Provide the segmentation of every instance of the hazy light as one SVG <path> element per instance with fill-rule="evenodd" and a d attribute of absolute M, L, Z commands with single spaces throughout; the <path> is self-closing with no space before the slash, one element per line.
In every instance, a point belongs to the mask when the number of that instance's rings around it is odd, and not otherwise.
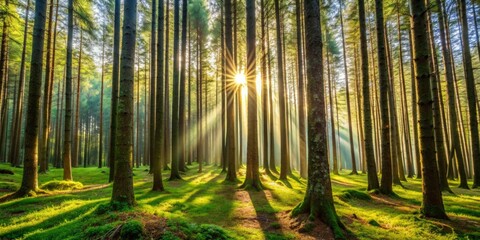
<path fill-rule="evenodd" d="M 234 78 L 235 83 L 238 85 L 246 85 L 247 82 L 245 74 L 242 72 L 237 74 L 236 74 Z"/>

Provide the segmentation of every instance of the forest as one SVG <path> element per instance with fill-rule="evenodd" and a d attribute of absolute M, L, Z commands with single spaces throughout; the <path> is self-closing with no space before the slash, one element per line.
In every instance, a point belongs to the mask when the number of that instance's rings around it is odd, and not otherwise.
<path fill-rule="evenodd" d="M 328 239 L 480 239 L 480 149 L 479 124 L 480 102 L 476 93 L 480 88 L 480 0 L 71 0 L 0 0 L 0 239 Z"/>

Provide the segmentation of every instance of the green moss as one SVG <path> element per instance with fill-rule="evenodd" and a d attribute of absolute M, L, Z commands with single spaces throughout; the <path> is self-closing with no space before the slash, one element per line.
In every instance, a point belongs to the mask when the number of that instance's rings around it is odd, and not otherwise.
<path fill-rule="evenodd" d="M 104 214 L 109 212 L 118 211 L 123 211 L 130 210 L 131 208 L 128 204 L 124 202 L 113 201 L 111 202 L 106 203 L 102 204 L 99 204 L 94 212 L 98 215 Z"/>
<path fill-rule="evenodd" d="M 136 220 L 130 220 L 123 225 L 121 230 L 120 235 L 122 239 L 142 239 L 143 237 L 144 231 L 144 227 L 142 223 Z"/>
<path fill-rule="evenodd" d="M 162 240 L 181 240 L 181 238 L 180 238 L 170 231 L 168 230 L 166 230 L 160 238 Z"/>
<path fill-rule="evenodd" d="M 199 173 L 194 169 L 199 166 L 195 162 L 183 177 L 186 181 L 164 182 L 166 192 L 151 192 L 151 177 L 148 173 L 148 167 L 134 168 L 134 189 L 138 205 L 131 209 L 119 203 L 110 203 L 112 188 L 111 184 L 106 184 L 108 177 L 108 170 L 95 167 L 72 169 L 75 180 L 83 183 L 89 191 L 74 191 L 67 193 L 58 192 L 38 197 L 29 197 L 0 204 L 0 236 L 11 239 L 101 239 L 125 221 L 124 216 L 128 216 L 133 220 L 139 220 L 138 213 L 155 215 L 162 218 L 171 219 L 170 227 L 165 228 L 161 239 L 188 239 L 203 238 L 223 232 L 227 235 L 222 237 L 237 239 L 298 239 L 298 233 L 284 226 L 279 230 L 275 228 L 281 223 L 279 217 L 293 208 L 304 199 L 306 184 L 304 179 L 290 178 L 291 188 L 282 185 L 266 175 L 261 174 L 262 182 L 269 190 L 265 191 L 244 191 L 236 189 L 245 175 L 245 168 L 240 169 L 240 182 L 235 184 L 222 184 L 225 176 L 220 169 L 213 165 L 203 167 L 203 173 Z M 342 170 L 339 175 L 332 176 L 332 186 L 336 212 L 349 231 L 347 238 L 370 239 L 396 239 L 400 236 L 405 239 L 436 239 L 443 240 L 480 238 L 474 224 L 467 224 L 461 229 L 456 229 L 459 217 L 467 222 L 480 222 L 479 209 L 480 191 L 453 188 L 459 181 L 450 181 L 451 185 L 457 195 L 444 194 L 445 211 L 454 221 L 444 221 L 440 230 L 431 219 L 420 218 L 420 212 L 411 214 L 420 208 L 422 196 L 422 184 L 420 179 L 410 179 L 404 184 L 405 188 L 394 186 L 394 190 L 400 198 L 386 198 L 372 195 L 372 199 L 367 201 L 353 193 L 354 198 L 338 200 L 345 197 L 345 190 L 351 190 L 366 194 L 367 179 L 366 174 L 348 175 L 350 171 Z M 14 175 L 0 175 L 0 183 L 12 183 L 19 186 L 22 179 L 22 168 L 13 168 L 8 164 L 0 163 L 0 168 L 13 170 Z M 50 168 L 48 173 L 39 175 L 39 184 L 63 178 L 63 169 Z M 254 224 L 245 226 L 245 219 L 255 218 L 258 214 L 265 215 L 272 221 L 266 222 L 259 221 L 260 227 Z M 197 234 L 203 229 L 201 224 L 206 224 L 209 235 Z M 367 222 L 373 218 L 381 227 L 376 227 Z M 298 213 L 303 213 L 305 206 L 299 204 Z M 0 197 L 11 192 L 0 192 Z"/>
<path fill-rule="evenodd" d="M 18 184 L 11 182 L 0 182 L 0 191 L 12 192 L 17 191 L 19 187 Z"/>
<path fill-rule="evenodd" d="M 50 181 L 40 186 L 41 189 L 50 190 L 50 191 L 63 190 L 76 190 L 81 189 L 83 188 L 83 184 L 79 182 L 71 181 L 64 181 L 52 180 L 54 181 Z"/>
<path fill-rule="evenodd" d="M 376 227 L 380 227 L 380 224 L 376 221 L 372 219 L 368 221 L 368 225 L 369 224 Z"/>
<path fill-rule="evenodd" d="M 270 227 L 273 229 L 281 229 L 281 224 L 277 222 L 274 222 L 270 224 Z"/>
<path fill-rule="evenodd" d="M 86 238 L 93 239 L 101 237 L 106 235 L 111 229 L 115 227 L 113 224 L 103 224 L 105 225 L 95 226 L 89 227 L 84 230 L 84 235 Z"/>
<path fill-rule="evenodd" d="M 194 223 L 189 223 L 185 221 L 177 220 L 168 220 L 167 223 L 168 230 L 173 233 L 177 236 L 183 236 L 188 239 L 209 240 L 220 239 L 218 240 L 227 239 L 233 239 L 224 229 L 216 225 L 208 224 L 203 224 L 199 225 Z"/>
<path fill-rule="evenodd" d="M 371 196 L 368 194 L 367 193 L 355 190 L 343 190 L 339 197 L 340 198 L 345 201 L 354 199 L 363 200 L 371 200 Z"/>

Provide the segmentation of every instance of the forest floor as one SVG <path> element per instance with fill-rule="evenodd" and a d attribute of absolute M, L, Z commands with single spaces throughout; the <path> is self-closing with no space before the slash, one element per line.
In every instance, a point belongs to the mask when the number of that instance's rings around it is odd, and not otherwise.
<path fill-rule="evenodd" d="M 0 204 L 0 239 L 112 239 L 119 238 L 121 229 L 127 221 L 137 220 L 143 227 L 143 237 L 147 239 L 157 238 L 168 239 L 188 238 L 193 239 L 230 237 L 236 239 L 328 239 L 332 236 L 329 229 L 320 224 L 310 228 L 302 227 L 297 220 L 290 218 L 290 211 L 302 200 L 307 182 L 296 175 L 287 182 L 276 181 L 275 176 L 262 175 L 262 181 L 267 190 L 261 191 L 239 189 L 239 185 L 223 183 L 225 176 L 217 166 L 205 166 L 203 173 L 198 173 L 196 164 L 182 176 L 184 180 L 170 182 L 164 181 L 166 191 L 161 193 L 150 191 L 152 184 L 152 177 L 144 167 L 134 169 L 134 185 L 137 207 L 121 211 L 114 211 L 106 207 L 111 198 L 112 184 L 106 184 L 108 177 L 108 168 L 73 168 L 74 180 L 81 182 L 84 186 L 82 190 L 60 191 L 51 191 L 42 195 L 15 200 Z M 338 175 L 332 175 L 333 194 L 337 212 L 348 231 L 347 235 L 349 239 L 480 239 L 480 189 L 466 190 L 457 188 L 458 182 L 452 181 L 451 187 L 455 194 L 444 193 L 444 201 L 449 220 L 423 219 L 419 211 L 422 197 L 420 179 L 410 179 L 401 186 L 394 186 L 394 191 L 399 196 L 389 197 L 365 192 L 367 179 L 365 174 L 351 175 L 345 170 Z M 0 197 L 13 191 L 21 184 L 22 168 L 12 168 L 6 164 L 0 164 L 0 169 L 11 169 L 15 175 L 0 174 Z M 40 185 L 49 181 L 62 179 L 63 169 L 51 169 L 48 173 L 39 175 Z M 163 175 L 165 180 L 169 173 Z M 243 168 L 239 174 L 245 173 Z"/>

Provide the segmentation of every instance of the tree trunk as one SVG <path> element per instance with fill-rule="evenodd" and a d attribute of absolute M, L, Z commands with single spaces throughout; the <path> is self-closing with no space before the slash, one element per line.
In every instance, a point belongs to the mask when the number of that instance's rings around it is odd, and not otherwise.
<path fill-rule="evenodd" d="M 116 154 L 115 173 L 112 194 L 112 202 L 123 202 L 129 205 L 135 205 L 135 200 L 133 186 L 133 174 L 132 170 L 133 146 L 132 140 L 133 132 L 133 109 L 134 79 L 134 64 L 135 54 L 136 34 L 137 0 L 125 1 L 124 7 L 123 30 L 120 77 L 120 92 L 118 106 L 118 130 L 116 136 L 117 137 L 115 150 Z"/>
<path fill-rule="evenodd" d="M 399 50 L 399 78 L 401 86 L 402 116 L 404 141 L 405 145 L 407 169 L 407 178 L 413 178 L 414 170 L 412 160 L 412 153 L 411 140 L 409 118 L 408 106 L 406 92 L 406 88 L 404 72 L 403 57 L 403 50 L 401 26 L 400 11 L 400 5 L 398 0 L 397 3 L 397 27 Z"/>
<path fill-rule="evenodd" d="M 22 182 L 20 189 L 14 194 L 14 197 L 22 197 L 29 194 L 32 191 L 38 191 L 38 176 L 37 172 L 38 158 L 37 152 L 39 132 L 40 106 L 42 79 L 43 59 L 44 39 L 46 16 L 46 9 L 47 5 L 46 0 L 36 0 L 35 7 L 35 17 L 33 33 L 31 62 L 28 100 L 25 133 L 25 147 L 24 164 Z"/>
<path fill-rule="evenodd" d="M 170 13 L 170 0 L 167 0 L 165 15 L 166 20 L 165 21 L 165 28 L 166 26 L 165 35 L 165 65 L 164 72 L 165 76 L 164 77 L 164 106 L 165 104 L 164 111 L 164 133 L 165 137 L 163 142 L 164 146 L 163 147 L 164 151 L 163 170 L 169 170 L 168 163 L 171 163 L 171 139 L 170 122 L 171 124 L 170 117 L 170 97 L 169 70 L 170 66 L 169 65 L 169 47 L 170 25 L 169 21 Z"/>
<path fill-rule="evenodd" d="M 154 148 L 153 155 L 151 155 L 151 167 L 153 174 L 153 184 L 152 191 L 163 191 L 164 189 L 162 178 L 162 158 L 165 162 L 165 148 L 163 148 L 164 140 L 164 89 L 164 81 L 163 66 L 164 36 L 164 0 L 159 0 L 158 5 L 158 25 L 157 32 L 158 40 L 156 49 L 158 58 L 151 64 L 151 68 L 157 68 L 158 72 L 156 76 L 155 75 L 157 83 L 156 87 L 157 93 L 155 112 L 151 110 L 151 114 L 155 116 L 154 121 L 157 128 L 155 128 L 154 141 L 151 141 L 151 145 L 158 146 Z M 168 72 L 168 68 L 164 70 Z M 165 97 L 168 98 L 168 94 Z"/>
<path fill-rule="evenodd" d="M 383 0 L 375 0 L 376 14 L 377 45 L 379 77 L 380 93 L 380 99 L 382 134 L 382 157 L 381 155 L 382 163 L 382 175 L 380 191 L 385 194 L 389 194 L 393 193 L 392 188 L 392 162 L 390 146 L 390 127 L 388 99 L 388 75 L 387 62 L 384 37 L 384 35 Z"/>
<path fill-rule="evenodd" d="M 278 90 L 279 98 L 278 96 L 279 104 L 279 124 L 281 129 L 285 128 L 286 124 L 285 99 L 286 98 L 284 86 L 284 74 L 282 38 L 281 31 L 280 8 L 279 0 L 275 0 L 275 11 L 276 29 L 277 59 L 278 77 L 277 75 L 278 85 Z M 288 172 L 287 145 L 287 140 L 286 131 L 281 130 L 280 135 L 281 141 L 280 145 L 281 149 L 281 161 L 280 180 L 286 180 Z"/>
<path fill-rule="evenodd" d="M 158 55 L 157 59 L 157 47 L 163 47 L 163 44 L 160 46 L 156 39 L 157 35 L 155 34 L 164 34 L 157 31 L 157 15 L 156 13 L 157 9 L 156 0 L 152 0 L 151 26 L 150 47 L 150 95 L 149 134 L 149 140 L 150 144 L 148 150 L 153 161 L 151 162 L 150 173 L 154 174 L 153 178 L 154 178 L 153 184 L 156 185 L 156 181 L 160 181 L 156 177 L 154 171 L 158 171 L 156 164 L 160 164 L 156 160 L 162 161 L 163 157 L 159 156 L 155 156 L 157 151 L 160 155 L 163 153 L 161 145 L 156 145 L 156 110 L 157 94 L 160 98 L 164 93 L 156 93 L 157 85 L 161 84 L 158 80 L 156 70 L 160 70 L 157 63 L 162 59 L 163 55 Z M 158 9 L 159 7 L 159 13 L 163 8 L 163 1 L 159 0 Z M 159 14 L 158 19 L 159 29 L 161 20 L 163 23 L 163 16 Z M 157 147 L 160 150 L 156 151 Z M 154 188 L 153 190 L 159 190 Z"/>
<path fill-rule="evenodd" d="M 270 48 L 270 42 L 269 28 L 266 29 L 267 47 L 267 65 L 268 75 L 269 81 L 268 79 L 269 85 L 268 89 L 269 91 L 269 130 L 270 128 L 269 135 L 270 142 L 269 151 L 270 158 L 269 165 L 270 171 L 276 174 L 279 174 L 276 168 L 275 148 L 276 144 L 274 135 L 275 131 L 274 118 L 273 112 L 274 105 L 273 101 L 274 97 L 273 86 L 274 86 L 273 81 L 271 57 Z M 267 27 L 269 24 L 268 13 L 266 19 L 267 23 Z"/>
<path fill-rule="evenodd" d="M 180 84 L 179 109 L 179 141 L 180 145 L 179 160 L 179 171 L 185 172 L 186 170 L 185 162 L 187 157 L 186 152 L 186 128 L 185 130 L 186 122 L 185 100 L 186 98 L 186 57 L 187 29 L 187 12 L 188 7 L 187 0 L 183 0 L 182 5 L 182 25 L 181 48 Z"/>
<path fill-rule="evenodd" d="M 54 0 L 50 0 L 49 16 L 48 20 L 47 39 L 46 60 L 45 64 L 46 66 L 45 79 L 43 100 L 42 113 L 42 125 L 40 134 L 39 145 L 39 173 L 46 173 L 48 164 L 48 154 L 47 150 L 48 142 L 48 137 L 50 117 L 49 107 L 50 103 L 49 100 L 52 93 L 51 78 L 51 70 L 53 67 L 51 56 L 52 56 L 52 40 L 53 10 Z"/>
<path fill-rule="evenodd" d="M 25 83 L 25 72 L 26 50 L 27 45 L 28 37 L 27 39 L 28 33 L 29 16 L 30 4 L 30 0 L 28 0 L 26 7 L 26 14 L 24 30 L 22 50 L 19 79 L 18 90 L 15 101 L 16 103 L 15 112 L 13 116 L 13 125 L 11 133 L 10 153 L 9 157 L 13 167 L 19 164 L 19 149 L 21 134 L 21 130 L 23 110 L 23 103 Z"/>
<path fill-rule="evenodd" d="M 259 168 L 258 143 L 257 103 L 256 76 L 256 41 L 255 10 L 255 0 L 247 0 L 246 3 L 246 42 L 247 40 L 246 48 L 247 64 L 246 77 L 248 92 L 248 129 L 247 152 L 247 165 L 245 181 L 242 186 L 246 188 L 252 187 L 258 190 L 262 189 L 262 184 L 260 179 Z"/>
<path fill-rule="evenodd" d="M 100 105 L 99 126 L 99 133 L 98 154 L 98 168 L 102 168 L 103 164 L 103 107 L 104 87 L 104 79 L 105 69 L 104 71 L 105 65 L 104 61 L 105 53 L 105 44 L 106 40 L 105 33 L 105 28 L 103 29 L 102 46 L 102 54 L 101 81 L 101 86 L 100 101 Z"/>
<path fill-rule="evenodd" d="M 430 157 L 435 155 L 435 148 L 433 122 L 432 100 L 431 89 L 431 73 L 429 65 L 429 57 L 428 38 L 426 34 L 427 30 L 426 28 L 427 22 L 426 10 L 424 1 L 418 1 L 410 0 L 412 12 L 413 39 L 414 57 L 414 66 L 416 81 L 417 92 L 419 97 L 418 101 L 419 111 L 421 161 L 422 161 L 423 193 L 423 198 L 422 211 L 426 217 L 431 217 L 445 219 L 447 218 L 444 208 L 443 203 L 435 158 Z"/>
<path fill-rule="evenodd" d="M 467 6 L 465 0 L 459 0 L 460 15 L 460 19 L 462 24 L 462 35 L 463 49 L 462 49 L 464 64 L 466 85 L 466 89 L 468 101 L 469 117 L 470 127 L 470 134 L 472 149 L 474 171 L 473 188 L 480 187 L 480 143 L 478 127 L 477 115 L 477 111 L 476 90 L 475 81 L 473 73 L 471 53 L 470 49 L 468 21 L 466 10 Z"/>
<path fill-rule="evenodd" d="M 227 86 L 234 82 L 233 76 L 235 71 L 232 59 L 233 55 L 232 54 L 233 49 L 232 36 L 232 11 L 231 0 L 224 0 L 225 12 L 225 46 L 226 50 L 225 54 L 226 72 L 225 85 Z M 233 182 L 237 181 L 235 165 L 235 143 L 234 138 L 235 134 L 234 109 L 233 107 L 227 105 L 227 129 L 226 144 L 228 167 L 226 181 Z M 233 104 L 234 92 L 235 94 L 234 88 L 230 87 L 226 87 L 226 98 L 227 96 L 226 104 Z"/>
<path fill-rule="evenodd" d="M 81 72 L 83 43 L 83 32 L 81 28 L 80 30 L 80 47 L 78 61 L 77 87 L 75 114 L 75 118 L 74 122 L 75 122 L 73 137 L 72 163 L 72 167 L 77 167 L 78 165 L 78 161 L 80 153 L 78 149 L 79 141 L 79 119 L 80 109 L 81 103 L 80 105 L 81 83 Z"/>
<path fill-rule="evenodd" d="M 337 175 L 338 175 L 338 169 L 337 148 L 336 132 L 335 128 L 334 111 L 333 92 L 333 88 L 332 84 L 331 75 L 329 53 L 329 49 L 327 49 L 325 54 L 326 56 L 327 72 L 329 95 L 329 101 L 330 119 L 331 139 L 332 155 L 333 169 L 333 173 Z M 328 38 L 329 34 L 328 31 L 328 27 L 327 29 L 326 36 Z M 327 39 L 327 43 L 330 40 L 328 39 Z"/>
<path fill-rule="evenodd" d="M 110 135 L 109 158 L 109 165 L 110 169 L 109 178 L 109 182 L 113 181 L 115 176 L 116 150 L 117 123 L 118 115 L 117 116 L 118 109 L 119 85 L 120 77 L 119 79 L 120 61 L 120 18 L 120 14 L 121 0 L 115 0 L 114 27 L 113 59 L 112 80 L 111 112 Z"/>
<path fill-rule="evenodd" d="M 328 165 L 327 137 L 327 125 L 324 117 L 326 113 L 325 107 L 322 53 L 322 41 L 318 1 L 312 0 L 305 0 L 304 4 L 306 43 L 307 71 L 308 95 L 307 93 L 309 145 L 308 143 L 308 174 L 307 190 L 304 200 L 292 211 L 293 215 L 304 213 L 308 214 L 314 218 L 318 218 L 330 227 L 333 231 L 335 238 L 344 238 L 341 228 L 343 225 L 340 221 L 335 211 Z"/>
<path fill-rule="evenodd" d="M 269 153 L 268 122 L 269 118 L 268 105 L 268 99 L 267 64 L 266 37 L 265 33 L 266 17 L 266 5 L 265 0 L 261 0 L 261 52 L 261 66 L 262 94 L 262 98 L 263 130 L 263 168 L 268 175 L 272 175 L 269 166 Z M 296 2 L 297 13 L 298 15 L 299 4 L 298 0 Z M 306 169 L 301 173 L 305 173 L 302 177 L 306 177 Z M 297 21 L 297 28 L 299 27 L 299 23 Z M 299 127 L 301 130 L 302 128 L 300 125 Z M 305 159 L 302 160 L 305 162 Z M 299 31 L 299 29 L 296 30 Z M 297 36 L 298 39 L 298 33 Z M 301 49 L 298 50 L 301 51 Z M 272 158 L 271 157 L 270 162 Z"/>
<path fill-rule="evenodd" d="M 172 119 L 172 144 L 171 148 L 172 154 L 171 170 L 171 174 L 169 180 L 181 179 L 179 172 L 179 163 L 181 154 L 180 153 L 181 149 L 180 145 L 179 128 L 179 104 L 180 74 L 179 63 L 180 57 L 179 44 L 180 12 L 179 0 L 174 0 L 174 31 L 173 54 L 173 86 Z M 167 98 L 169 97 L 165 96 Z"/>
<path fill-rule="evenodd" d="M 357 174 L 356 162 L 354 146 L 353 133 L 352 121 L 351 112 L 350 100 L 349 85 L 348 68 L 347 64 L 346 51 L 346 45 L 344 29 L 343 10 L 343 4 L 342 0 L 340 0 L 340 20 L 341 28 L 342 42 L 343 64 L 345 79 L 346 102 L 347 106 L 348 122 L 348 126 L 350 149 L 350 153 L 352 165 L 352 174 Z"/>
<path fill-rule="evenodd" d="M 6 70 L 5 66 L 7 61 L 8 50 L 9 28 L 9 20 L 8 13 L 5 13 L 5 16 L 3 17 L 2 38 L 1 44 L 0 47 L 0 109 L 2 109 L 4 96 L 3 97 L 4 92 L 4 88 L 7 88 L 6 84 L 7 80 L 4 76 Z M 8 12 L 9 4 L 9 0 L 5 0 L 5 8 Z M 3 117 L 1 116 L 4 113 L 0 111 L 0 120 Z"/>
<path fill-rule="evenodd" d="M 435 143 L 440 187 L 442 191 L 447 191 L 451 192 L 448 182 L 447 178 L 446 169 L 446 164 L 447 160 L 445 148 L 444 135 L 444 129 L 442 125 L 442 119 L 440 105 L 441 97 L 440 99 L 440 94 L 443 94 L 439 90 L 440 83 L 440 79 L 438 71 L 438 66 L 436 62 L 436 51 L 431 20 L 431 14 L 429 10 L 427 13 L 427 25 L 429 48 L 431 56 L 430 61 L 430 68 L 433 72 L 431 79 L 432 95 L 433 103 L 434 125 Z M 427 0 L 427 4 L 429 4 L 429 0 Z"/>
<path fill-rule="evenodd" d="M 364 0 L 358 0 L 359 12 L 360 34 L 360 45 L 362 84 L 363 84 L 362 89 L 363 96 L 362 97 L 363 101 L 364 133 L 364 139 L 362 139 L 365 143 L 365 159 L 367 166 L 368 182 L 368 186 L 367 190 L 379 189 L 379 185 L 374 155 L 374 151 L 372 131 L 371 106 L 370 103 L 370 83 L 368 71 L 368 58 L 367 47 L 365 19 L 365 11 Z M 383 38 L 383 35 L 380 35 L 380 38 Z"/>
<path fill-rule="evenodd" d="M 72 113 L 72 84 L 73 80 L 72 71 L 72 59 L 73 29 L 73 0 L 69 0 L 68 5 L 68 27 L 67 50 L 66 73 L 66 80 L 65 93 L 66 97 L 65 116 L 65 127 L 63 156 L 64 180 L 72 180 L 72 175 L 71 171 L 72 159 L 72 152 L 71 147 L 72 141 L 71 137 Z"/>

